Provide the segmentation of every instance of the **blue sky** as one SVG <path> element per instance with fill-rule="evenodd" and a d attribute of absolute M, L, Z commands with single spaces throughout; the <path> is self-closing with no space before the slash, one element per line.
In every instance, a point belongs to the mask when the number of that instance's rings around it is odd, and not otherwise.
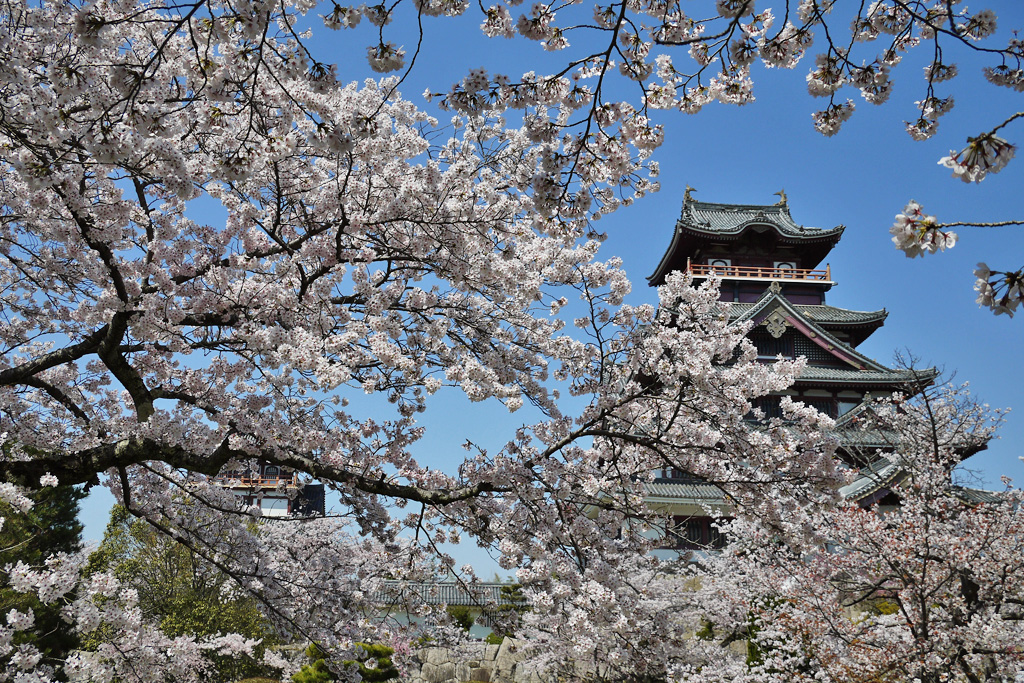
<path fill-rule="evenodd" d="M 938 133 L 930 142 L 914 142 L 904 131 L 902 121 L 915 117 L 914 101 L 923 98 L 925 53 L 912 53 L 893 71 L 895 89 L 888 103 L 877 107 L 865 103 L 854 90 L 846 95 L 857 102 L 857 111 L 836 136 L 826 139 L 812 129 L 810 114 L 824 104 L 807 96 L 804 79 L 813 55 L 792 71 L 754 69 L 756 101 L 741 108 L 713 104 L 697 115 L 664 112 L 665 144 L 654 154 L 661 166 L 662 190 L 602 220 L 598 227 L 609 234 L 602 257 L 620 256 L 634 283 L 632 303 L 657 299 L 645 281 L 669 243 L 686 183 L 694 187 L 697 200 L 731 203 L 774 203 L 778 190 L 785 188 L 794 220 L 814 227 L 848 226 L 840 243 L 827 259 L 838 285 L 828 295 L 829 304 L 860 310 L 888 309 L 888 322 L 859 348 L 868 355 L 888 365 L 896 351 L 907 351 L 971 384 L 975 396 L 994 407 L 1024 409 L 1024 311 L 1017 318 L 997 317 L 975 304 L 972 270 L 980 260 L 999 270 L 1024 266 L 1024 228 L 959 229 L 960 244 L 944 254 L 910 260 L 893 248 L 888 230 L 908 200 L 913 199 L 941 220 L 997 221 L 1024 217 L 1024 158 L 978 185 L 964 185 L 936 162 L 950 150 L 963 148 L 967 136 L 986 131 L 1023 107 L 1021 94 L 985 83 L 977 55 L 958 55 L 961 76 L 940 86 L 939 95 L 954 94 L 957 107 L 942 119 Z M 538 44 L 481 37 L 476 18 L 424 19 L 425 46 L 401 91 L 420 106 L 430 108 L 420 97 L 423 90 L 444 91 L 474 66 L 515 75 L 531 69 L 546 73 L 572 54 L 544 53 Z M 465 454 L 458 446 L 468 438 L 496 450 L 527 415 L 508 415 L 500 405 L 475 405 L 453 398 L 428 410 L 424 461 L 449 470 Z M 967 464 L 991 487 L 1005 474 L 1024 485 L 1024 414 L 1010 413 L 997 441 Z M 325 61 L 339 63 L 339 80 L 346 82 L 374 76 L 365 63 L 365 48 L 373 39 L 373 27 L 364 22 L 354 31 L 330 32 L 315 24 L 313 45 Z M 1024 27 L 1024 3 L 1011 0 L 978 5 L 993 7 L 1000 20 L 1001 45 L 1013 27 Z M 85 504 L 86 539 L 101 538 L 110 496 L 99 494 Z M 393 40 L 411 50 L 416 38 L 398 21 Z M 1002 131 L 1011 142 L 1024 142 L 1023 120 Z"/>

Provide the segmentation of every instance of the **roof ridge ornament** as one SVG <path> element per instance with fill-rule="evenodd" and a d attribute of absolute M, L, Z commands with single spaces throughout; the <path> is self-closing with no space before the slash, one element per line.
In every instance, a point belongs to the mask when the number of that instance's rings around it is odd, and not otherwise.
<path fill-rule="evenodd" d="M 776 281 L 773 281 L 768 288 L 772 293 L 776 295 L 780 295 L 782 290 L 782 286 L 780 282 Z"/>
<path fill-rule="evenodd" d="M 691 202 L 695 201 L 690 193 L 698 191 L 697 189 L 692 187 L 687 184 L 684 191 L 684 203 Z"/>
<path fill-rule="evenodd" d="M 779 191 L 773 194 L 780 196 L 780 200 L 776 204 L 776 206 L 787 207 L 788 203 L 786 192 L 785 192 L 784 188 Z"/>

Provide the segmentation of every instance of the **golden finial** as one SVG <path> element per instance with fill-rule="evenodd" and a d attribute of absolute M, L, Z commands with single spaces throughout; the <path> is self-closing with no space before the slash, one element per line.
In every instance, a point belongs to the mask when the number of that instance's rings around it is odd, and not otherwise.
<path fill-rule="evenodd" d="M 693 199 L 690 192 L 698 191 L 694 188 L 693 188 L 687 184 L 685 187 L 684 197 L 684 201 L 688 202 L 693 201 Z"/>
<path fill-rule="evenodd" d="M 780 200 L 778 201 L 776 205 L 781 206 L 787 206 L 787 197 L 786 193 L 784 189 L 783 189 L 778 192 L 774 193 L 775 195 L 780 196 Z"/>

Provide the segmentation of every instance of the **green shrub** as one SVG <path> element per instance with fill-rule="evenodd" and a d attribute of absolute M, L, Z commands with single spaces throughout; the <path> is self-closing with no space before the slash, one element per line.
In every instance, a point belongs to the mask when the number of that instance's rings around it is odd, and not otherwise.
<path fill-rule="evenodd" d="M 476 621 L 469 606 L 456 605 L 447 607 L 447 613 L 455 623 L 468 633 Z"/>
<path fill-rule="evenodd" d="M 710 641 L 715 639 L 714 624 L 709 620 L 705 618 L 702 621 L 701 628 L 694 634 L 697 639 Z"/>
<path fill-rule="evenodd" d="M 898 613 L 900 611 L 900 607 L 898 603 L 894 601 L 885 599 L 878 599 L 870 604 L 868 611 L 873 614 L 878 615 L 890 615 Z"/>
<path fill-rule="evenodd" d="M 358 663 L 360 674 L 363 680 L 372 683 L 380 683 L 399 678 L 399 671 L 394 665 L 391 658 L 394 653 L 394 649 L 381 644 L 365 643 L 357 643 L 358 647 L 362 649 L 363 653 L 357 661 L 349 661 L 343 662 L 347 665 Z M 372 661 L 373 666 L 366 666 Z"/>
<path fill-rule="evenodd" d="M 382 644 L 366 643 L 357 643 L 357 648 L 361 651 L 355 660 L 346 660 L 341 663 L 346 667 L 357 666 L 363 681 L 370 683 L 380 683 L 399 678 L 399 673 L 391 659 L 394 653 L 393 649 Z M 311 644 L 304 653 L 311 661 L 292 676 L 293 683 L 332 683 L 338 679 L 326 664 L 327 654 L 317 644 Z"/>
<path fill-rule="evenodd" d="M 325 658 L 326 654 L 320 647 L 315 644 L 310 644 L 305 651 L 305 655 L 312 661 L 304 666 L 292 676 L 293 683 L 331 683 L 337 679 L 327 666 Z"/>

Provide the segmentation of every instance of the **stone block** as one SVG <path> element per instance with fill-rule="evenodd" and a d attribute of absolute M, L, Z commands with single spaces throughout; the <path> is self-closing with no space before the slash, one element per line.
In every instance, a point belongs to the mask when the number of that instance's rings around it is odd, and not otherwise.
<path fill-rule="evenodd" d="M 452 658 L 452 653 L 448 648 L 438 647 L 428 647 L 420 650 L 420 656 L 422 661 L 426 664 L 439 665 L 445 663 L 450 662 Z"/>
<path fill-rule="evenodd" d="M 451 662 L 446 662 L 438 665 L 425 665 L 422 671 L 423 678 L 428 683 L 445 683 L 456 680 L 455 676 L 456 670 L 455 664 Z"/>
<path fill-rule="evenodd" d="M 470 669 L 470 674 L 468 680 L 473 681 L 478 681 L 488 683 L 491 681 L 491 676 L 490 672 L 487 668 L 479 667 L 475 667 Z"/>
<path fill-rule="evenodd" d="M 518 644 L 511 638 L 505 638 L 499 648 L 494 661 L 496 671 L 508 672 L 511 673 L 517 663 L 521 660 L 521 656 L 518 652 L 519 648 Z"/>

